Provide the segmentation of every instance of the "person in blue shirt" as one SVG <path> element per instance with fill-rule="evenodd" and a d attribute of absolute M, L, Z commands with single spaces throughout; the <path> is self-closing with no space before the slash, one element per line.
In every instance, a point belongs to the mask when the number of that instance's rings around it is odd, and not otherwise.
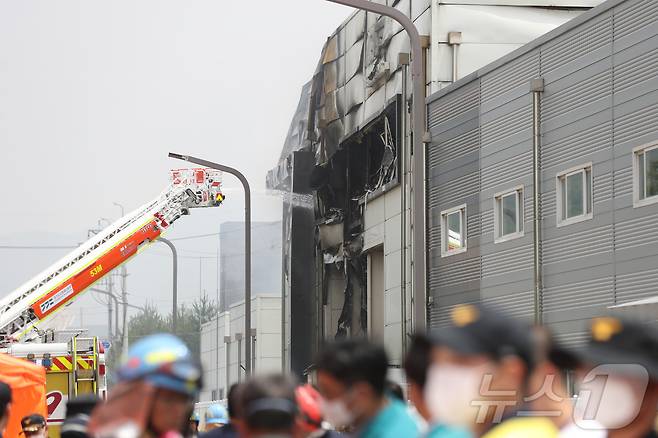
<path fill-rule="evenodd" d="M 319 391 L 322 396 L 322 409 L 325 420 L 339 430 L 352 430 L 355 438 L 382 438 L 417 437 L 419 433 L 417 424 L 410 414 L 404 402 L 387 396 L 385 392 L 388 367 L 388 359 L 383 347 L 368 342 L 364 340 L 351 339 L 339 341 L 328 345 L 320 354 L 316 360 L 317 382 Z"/>

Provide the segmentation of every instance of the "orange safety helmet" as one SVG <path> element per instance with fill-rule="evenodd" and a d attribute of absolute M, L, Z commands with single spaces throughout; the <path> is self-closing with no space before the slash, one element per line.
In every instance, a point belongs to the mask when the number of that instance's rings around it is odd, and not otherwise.
<path fill-rule="evenodd" d="M 297 422 L 298 426 L 304 431 L 309 433 L 321 429 L 323 420 L 320 403 L 321 397 L 318 391 L 313 388 L 310 384 L 306 384 L 297 387 L 295 391 L 296 400 L 299 411 Z"/>

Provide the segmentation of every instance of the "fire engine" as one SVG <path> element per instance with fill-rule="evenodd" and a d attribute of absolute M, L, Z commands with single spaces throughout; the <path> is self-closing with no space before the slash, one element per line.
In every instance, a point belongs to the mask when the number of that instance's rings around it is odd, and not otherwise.
<path fill-rule="evenodd" d="M 190 209 L 219 206 L 225 200 L 221 190 L 221 173 L 215 170 L 203 168 L 171 170 L 170 184 L 157 198 L 122 217 L 66 255 L 49 267 L 0 300 L 0 351 L 37 363 L 45 367 L 47 372 L 47 400 L 51 437 L 58 437 L 57 426 L 64 418 L 64 410 L 68 397 L 84 393 L 94 393 L 103 398 L 106 391 L 104 349 L 96 337 L 73 336 L 65 342 L 56 342 L 54 334 L 45 327 L 49 318 L 74 302 L 92 285 L 150 245 L 179 218 L 190 213 Z"/>

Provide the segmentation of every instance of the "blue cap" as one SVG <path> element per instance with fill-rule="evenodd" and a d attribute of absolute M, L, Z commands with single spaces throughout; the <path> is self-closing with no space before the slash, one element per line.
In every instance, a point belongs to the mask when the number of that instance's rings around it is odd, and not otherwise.
<path fill-rule="evenodd" d="M 177 337 L 167 334 L 155 334 L 143 338 L 133 345 L 129 351 L 127 359 L 118 372 L 120 381 L 144 380 L 156 387 L 169 389 L 193 397 L 197 395 L 201 387 L 201 368 L 185 344 Z"/>
<path fill-rule="evenodd" d="M 209 406 L 205 414 L 205 424 L 228 424 L 229 422 L 227 411 L 225 407 L 218 403 Z"/>

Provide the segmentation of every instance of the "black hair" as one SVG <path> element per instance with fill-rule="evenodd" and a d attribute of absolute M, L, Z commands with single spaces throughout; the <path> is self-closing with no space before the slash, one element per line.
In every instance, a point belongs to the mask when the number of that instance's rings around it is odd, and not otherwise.
<path fill-rule="evenodd" d="M 400 384 L 396 382 L 391 380 L 387 380 L 386 384 L 386 388 L 389 395 L 396 399 L 400 401 L 406 402 L 403 389 Z"/>
<path fill-rule="evenodd" d="M 290 432 L 294 425 L 298 410 L 295 397 L 296 382 L 291 378 L 281 374 L 273 374 L 253 378 L 245 383 L 240 389 L 241 415 L 249 429 L 265 432 L 275 433 Z"/>
<path fill-rule="evenodd" d="M 240 418 L 241 414 L 240 405 L 240 395 L 243 384 L 237 383 L 231 385 L 228 391 L 227 396 L 227 411 L 230 418 Z"/>
<path fill-rule="evenodd" d="M 10 386 L 4 382 L 0 381 L 0 418 L 5 416 L 6 414 L 8 404 L 12 402 L 12 392 Z"/>
<path fill-rule="evenodd" d="M 88 424 L 90 420 L 89 416 L 83 413 L 79 413 L 71 416 L 67 415 L 67 417 L 62 424 L 60 430 L 60 438 L 89 438 L 89 435 L 87 433 Z"/>
<path fill-rule="evenodd" d="M 416 384 L 421 388 L 424 388 L 427 377 L 427 371 L 431 362 L 431 351 L 432 345 L 429 339 L 425 335 L 416 334 L 413 337 L 404 361 L 403 366 L 408 380 Z"/>
<path fill-rule="evenodd" d="M 72 417 L 79 414 L 83 414 L 90 415 L 95 407 L 101 400 L 94 394 L 82 394 L 82 395 L 69 399 L 66 405 L 66 417 Z"/>
<path fill-rule="evenodd" d="M 388 359 L 384 348 L 380 346 L 361 339 L 347 339 L 328 344 L 318 356 L 316 360 L 316 370 L 325 372 L 341 382 L 347 386 L 360 382 L 365 382 L 370 385 L 377 395 L 383 395 L 386 385 L 386 377 L 388 369 Z"/>

